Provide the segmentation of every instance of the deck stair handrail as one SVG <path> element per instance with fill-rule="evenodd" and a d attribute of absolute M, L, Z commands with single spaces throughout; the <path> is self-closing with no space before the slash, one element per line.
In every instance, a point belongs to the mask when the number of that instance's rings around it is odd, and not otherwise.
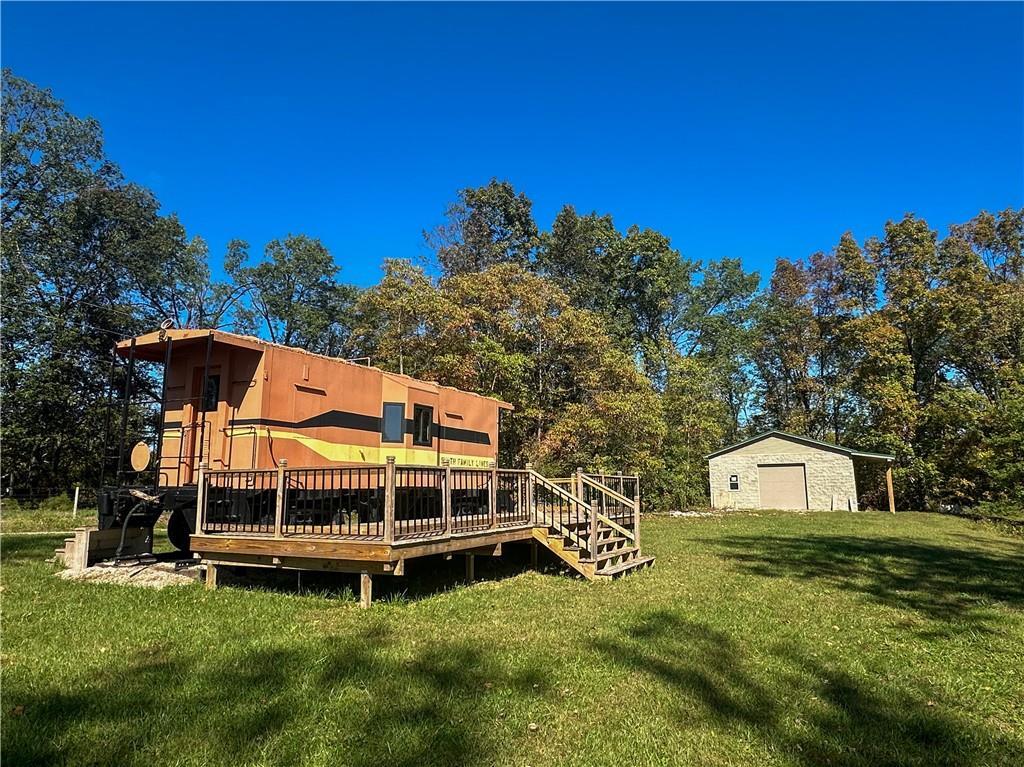
<path fill-rule="evenodd" d="M 531 506 L 535 525 L 550 528 L 579 548 L 581 560 L 593 560 L 596 555 L 596 540 L 597 520 L 591 505 L 573 493 L 539 473 L 528 464 L 528 470 L 533 490 L 531 494 Z M 546 491 L 557 499 L 557 515 L 549 503 L 542 505 L 538 503 L 538 490 Z"/>
<path fill-rule="evenodd" d="M 616 501 L 630 509 L 634 509 L 636 504 L 633 500 L 626 497 L 597 481 L 584 474 L 582 477 L 582 481 L 586 486 L 595 490 L 612 500 Z M 635 533 L 627 529 L 605 514 L 597 511 L 598 519 L 619 532 L 630 540 L 635 542 Z M 636 528 L 636 521 L 634 516 L 632 523 L 634 531 Z"/>
<path fill-rule="evenodd" d="M 638 545 L 639 518 L 640 514 L 639 493 L 633 499 L 609 486 L 602 481 L 607 475 L 592 475 L 577 469 L 576 475 L 579 495 L 585 499 L 589 497 L 596 500 L 597 514 L 598 520 L 617 531 L 634 545 Z M 609 502 L 621 511 L 615 515 L 619 519 L 614 519 L 606 511 Z M 635 482 L 638 488 L 638 477 L 621 477 Z"/>
<path fill-rule="evenodd" d="M 594 479 L 590 475 L 582 474 L 582 481 L 587 485 L 597 490 L 610 498 L 620 502 L 624 505 L 631 507 L 634 505 L 634 499 L 629 498 L 616 491 L 604 484 Z"/>

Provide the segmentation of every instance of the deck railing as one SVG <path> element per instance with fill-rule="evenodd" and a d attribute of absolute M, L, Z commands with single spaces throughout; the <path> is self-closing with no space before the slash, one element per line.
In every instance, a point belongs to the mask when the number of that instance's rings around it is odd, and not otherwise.
<path fill-rule="evenodd" d="M 636 477 L 585 474 L 580 470 L 569 479 L 548 480 L 531 468 L 518 469 L 397 466 L 391 458 L 387 464 L 374 466 L 289 468 L 284 460 L 276 470 L 209 470 L 205 465 L 200 468 L 197 531 L 202 534 L 231 533 L 364 540 L 389 542 L 441 538 L 516 527 L 543 526 L 559 529 L 579 548 L 583 559 L 595 556 L 598 519 L 602 518 L 632 537 L 636 533 L 639 502 L 639 485 Z"/>
<path fill-rule="evenodd" d="M 276 513 L 278 486 L 278 472 L 274 470 L 228 470 L 208 474 L 205 480 L 204 494 L 205 504 L 205 529 L 210 532 L 246 532 L 273 533 Z"/>
<path fill-rule="evenodd" d="M 282 472 L 285 490 L 283 499 L 281 533 L 287 535 L 311 535 L 353 538 L 384 539 L 385 471 L 383 466 L 343 468 L 303 468 L 287 469 Z"/>
<path fill-rule="evenodd" d="M 528 470 L 500 469 L 497 472 L 496 511 L 496 520 L 499 527 L 512 527 L 526 524 L 532 522 L 532 513 L 529 492 L 529 474 Z"/>
<path fill-rule="evenodd" d="M 419 538 L 440 536 L 446 532 L 444 504 L 445 476 L 445 468 L 397 467 L 386 467 L 396 474 L 392 490 L 394 501 L 394 514 L 393 539 Z"/>

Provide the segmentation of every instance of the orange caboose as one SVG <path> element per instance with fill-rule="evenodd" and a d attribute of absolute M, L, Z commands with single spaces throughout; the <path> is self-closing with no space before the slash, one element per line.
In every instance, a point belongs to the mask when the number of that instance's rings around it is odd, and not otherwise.
<path fill-rule="evenodd" d="M 399 464 L 438 466 L 446 458 L 453 466 L 486 467 L 497 460 L 499 412 L 513 407 L 502 401 L 342 359 L 332 358 L 250 337 L 212 330 L 164 330 L 120 342 L 116 348 L 123 357 L 166 362 L 161 438 L 159 448 L 159 485 L 178 486 L 194 483 L 199 464 L 205 461 L 211 469 L 274 469 L 283 458 L 292 466 L 330 466 L 383 463 L 391 455 Z"/>
<path fill-rule="evenodd" d="M 124 457 L 123 435 L 115 486 L 100 494 L 100 527 L 121 525 L 133 502 L 126 487 L 149 488 L 159 495 L 162 510 L 182 512 L 171 520 L 172 527 L 194 527 L 195 488 L 201 463 L 213 470 L 267 470 L 286 464 L 292 467 L 329 467 L 384 464 L 390 456 L 402 465 L 487 468 L 497 460 L 499 415 L 513 406 L 501 401 L 347 360 L 328 357 L 250 337 L 216 330 L 166 329 L 118 342 L 115 351 L 131 365 L 139 361 L 164 363 L 157 432 L 150 449 L 156 454 L 134 471 Z"/>

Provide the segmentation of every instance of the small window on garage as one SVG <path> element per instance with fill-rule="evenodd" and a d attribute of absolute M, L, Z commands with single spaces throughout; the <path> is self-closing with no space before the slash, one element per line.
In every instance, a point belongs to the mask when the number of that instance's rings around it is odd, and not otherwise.
<path fill-rule="evenodd" d="M 740 488 L 738 475 L 729 475 L 729 491 L 738 491 Z"/>
<path fill-rule="evenodd" d="M 404 403 L 384 403 L 381 433 L 381 438 L 382 442 L 402 443 L 404 438 Z"/>
<path fill-rule="evenodd" d="M 415 405 L 413 419 L 413 445 L 430 446 L 432 443 L 433 407 L 422 405 Z"/>

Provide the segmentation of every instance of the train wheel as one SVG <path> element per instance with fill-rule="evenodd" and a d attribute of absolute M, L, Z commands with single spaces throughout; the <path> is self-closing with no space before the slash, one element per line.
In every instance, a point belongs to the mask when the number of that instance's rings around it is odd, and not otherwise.
<path fill-rule="evenodd" d="M 191 531 L 186 517 L 184 513 L 181 509 L 175 509 L 171 514 L 168 521 L 167 534 L 168 538 L 172 544 L 181 551 L 186 552 L 190 551 L 190 537 Z"/>

